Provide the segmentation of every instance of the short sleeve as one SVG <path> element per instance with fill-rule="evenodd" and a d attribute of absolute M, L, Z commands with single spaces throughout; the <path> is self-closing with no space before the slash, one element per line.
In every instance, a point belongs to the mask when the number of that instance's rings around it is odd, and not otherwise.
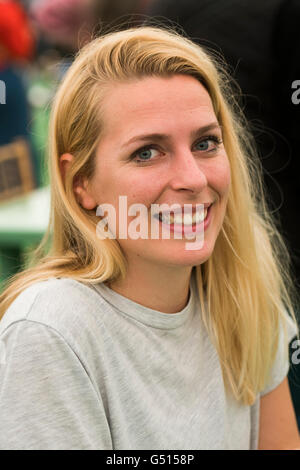
<path fill-rule="evenodd" d="M 298 326 L 290 316 L 284 310 L 284 315 L 286 323 L 287 338 L 285 338 L 282 322 L 280 324 L 281 327 L 279 336 L 278 347 L 275 359 L 273 366 L 271 370 L 270 379 L 268 384 L 260 394 L 260 396 L 263 396 L 271 391 L 277 387 L 284 379 L 287 375 L 289 370 L 290 364 L 288 350 L 289 344 L 292 339 L 298 334 Z"/>
<path fill-rule="evenodd" d="M 112 449 L 111 435 L 101 397 L 96 391 L 89 377 L 80 360 L 72 349 L 57 331 L 43 324 L 27 320 L 22 320 L 14 323 L 3 332 L 0 338 L 1 343 L 0 380 L 0 449 L 5 450 L 108 450 Z"/>

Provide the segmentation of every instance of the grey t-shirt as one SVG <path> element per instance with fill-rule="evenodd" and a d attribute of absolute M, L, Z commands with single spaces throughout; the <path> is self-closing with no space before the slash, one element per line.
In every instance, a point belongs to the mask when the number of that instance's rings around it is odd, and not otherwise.
<path fill-rule="evenodd" d="M 199 301 L 194 278 L 192 276 L 188 305 L 178 313 L 168 314 L 150 309 L 121 296 L 103 284 L 91 287 L 70 279 L 52 279 L 32 285 L 20 294 L 7 311 L 0 323 L 0 449 L 115 449 L 195 450 L 200 449 L 257 449 L 260 395 L 253 406 L 242 405 L 225 392 L 219 359 L 201 320 Z M 263 393 L 267 393 L 281 383 L 288 373 L 289 363 L 283 353 L 285 345 L 282 339 L 272 373 L 272 379 Z M 289 341 L 296 333 L 296 326 L 289 321 Z"/>

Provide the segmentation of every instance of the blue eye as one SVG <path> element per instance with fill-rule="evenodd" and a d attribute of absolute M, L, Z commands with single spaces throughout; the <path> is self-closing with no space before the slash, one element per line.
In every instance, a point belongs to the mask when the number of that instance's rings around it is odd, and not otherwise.
<path fill-rule="evenodd" d="M 146 163 L 152 161 L 157 155 L 161 153 L 160 150 L 156 149 L 155 146 L 149 145 L 136 150 L 130 157 L 130 160 L 134 160 L 138 163 Z M 202 152 L 215 152 L 218 148 L 222 142 L 222 141 L 218 136 L 214 135 L 212 136 L 208 136 L 204 137 L 200 140 L 194 144 L 194 150 Z"/>
<path fill-rule="evenodd" d="M 208 139 L 197 143 L 196 145 L 199 149 L 203 151 L 208 150 L 209 146 Z"/>
<path fill-rule="evenodd" d="M 152 149 L 146 149 L 144 150 L 139 153 L 139 157 L 144 160 L 144 159 L 146 160 L 150 158 L 151 157 Z"/>
<path fill-rule="evenodd" d="M 212 151 L 217 150 L 217 149 L 222 142 L 217 136 L 209 136 L 199 141 L 195 144 L 197 148 L 197 150 L 204 151 Z M 213 145 L 210 144 L 213 143 Z"/>
<path fill-rule="evenodd" d="M 138 157 L 140 159 L 136 161 L 138 162 L 142 162 L 144 161 L 146 162 L 152 159 L 155 155 L 152 154 L 159 151 L 152 147 L 145 147 L 135 152 L 132 157 L 134 158 Z"/>

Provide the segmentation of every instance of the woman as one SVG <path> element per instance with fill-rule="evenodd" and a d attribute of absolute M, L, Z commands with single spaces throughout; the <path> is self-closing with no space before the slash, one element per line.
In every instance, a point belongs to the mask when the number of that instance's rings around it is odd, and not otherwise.
<path fill-rule="evenodd" d="M 5 356 L 1 369 L 1 447 L 35 449 L 223 449 L 296 448 L 300 442 L 286 377 L 288 370 L 287 345 L 297 332 L 291 294 L 292 285 L 288 272 L 288 253 L 265 205 L 251 140 L 247 136 L 228 85 L 228 78 L 202 49 L 176 33 L 152 27 L 140 27 L 108 34 L 95 40 L 81 50 L 58 90 L 52 110 L 50 145 L 50 163 L 52 194 L 52 215 L 49 229 L 54 233 L 49 253 L 34 267 L 16 276 L 1 296 L 1 341 Z M 138 221 L 146 236 L 137 237 L 132 225 Z M 175 219 L 168 215 L 167 208 L 177 203 Z M 151 228 L 159 226 L 159 237 L 152 236 Z M 185 214 L 185 204 L 190 208 L 194 219 Z M 136 218 L 136 204 L 142 209 Z"/>

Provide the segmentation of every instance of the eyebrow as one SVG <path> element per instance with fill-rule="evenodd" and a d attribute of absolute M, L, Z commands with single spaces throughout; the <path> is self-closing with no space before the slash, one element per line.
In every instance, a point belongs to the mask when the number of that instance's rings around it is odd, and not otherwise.
<path fill-rule="evenodd" d="M 128 145 L 137 141 L 149 141 L 147 140 L 161 141 L 170 139 L 171 137 L 170 135 L 166 134 L 152 133 L 154 134 L 145 134 L 136 136 L 132 138 L 122 145 L 122 148 L 127 147 Z M 221 130 L 221 127 L 218 122 L 214 122 L 210 124 L 197 129 L 191 133 L 193 139 L 200 135 L 212 130 L 217 129 Z"/>

